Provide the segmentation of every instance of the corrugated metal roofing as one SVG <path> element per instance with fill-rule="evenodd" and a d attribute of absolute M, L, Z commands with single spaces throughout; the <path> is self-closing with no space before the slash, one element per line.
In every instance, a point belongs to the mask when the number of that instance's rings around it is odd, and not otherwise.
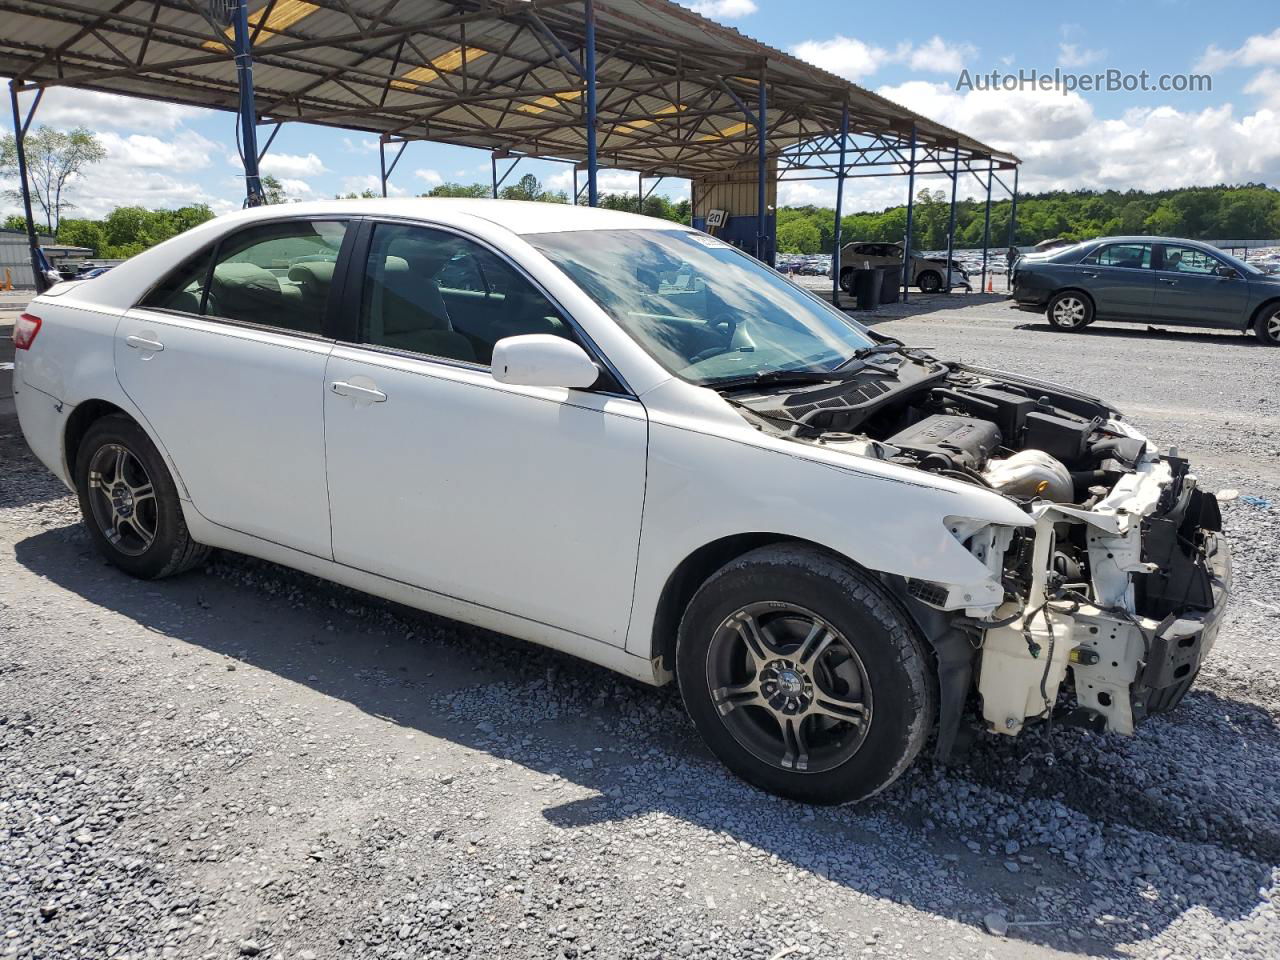
<path fill-rule="evenodd" d="M 583 83 L 559 47 L 580 59 L 583 42 L 583 0 L 261 0 L 251 3 L 256 103 L 262 121 L 297 120 L 386 135 L 573 160 L 585 159 Z M 756 133 L 741 106 L 754 110 L 761 76 L 766 79 L 769 153 L 838 131 L 842 103 L 850 104 L 851 133 L 900 141 L 913 121 L 922 144 L 959 148 L 964 156 L 1013 162 L 1017 159 L 667 0 L 596 0 L 599 164 L 681 177 L 729 169 L 756 156 Z M 220 4 L 190 0 L 0 0 L 0 72 L 33 86 L 71 86 L 204 107 L 235 109 L 238 92 L 227 27 L 208 12 Z"/>

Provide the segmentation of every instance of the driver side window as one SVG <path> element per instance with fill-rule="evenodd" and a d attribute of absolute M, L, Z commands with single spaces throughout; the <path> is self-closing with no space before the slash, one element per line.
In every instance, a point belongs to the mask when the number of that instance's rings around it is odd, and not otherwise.
<path fill-rule="evenodd" d="M 1197 248 L 1182 246 L 1166 245 L 1164 249 L 1164 259 L 1163 270 L 1191 274 L 1206 275 L 1215 273 L 1220 263 L 1217 259 Z"/>
<path fill-rule="evenodd" d="M 489 365 L 495 343 L 506 337 L 538 332 L 577 340 L 557 308 L 519 272 L 482 245 L 451 232 L 410 225 L 385 223 L 375 225 L 365 270 L 360 323 L 360 342 L 459 361 Z"/>

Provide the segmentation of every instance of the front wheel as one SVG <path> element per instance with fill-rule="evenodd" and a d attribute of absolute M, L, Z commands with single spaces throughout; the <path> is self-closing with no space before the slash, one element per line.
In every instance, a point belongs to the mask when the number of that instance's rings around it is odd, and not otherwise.
<path fill-rule="evenodd" d="M 845 268 L 840 271 L 839 280 L 840 289 L 847 294 L 852 294 L 854 291 L 854 270 L 851 268 Z"/>
<path fill-rule="evenodd" d="M 1072 291 L 1067 291 L 1055 295 L 1048 303 L 1046 312 L 1051 325 L 1061 330 L 1078 331 L 1092 323 L 1094 315 L 1093 303 L 1082 294 Z"/>
<path fill-rule="evenodd" d="M 1280 306 L 1272 305 L 1264 310 L 1258 317 L 1254 325 L 1254 333 L 1262 343 L 1272 346 L 1280 346 Z"/>
<path fill-rule="evenodd" d="M 155 579 L 182 572 L 198 564 L 209 551 L 191 539 L 181 511 L 177 490 L 161 455 L 145 432 L 133 420 L 121 415 L 110 415 L 92 423 L 81 442 L 76 457 L 75 478 L 82 515 L 91 536 L 101 553 L 113 564 L 131 574 L 144 579 Z"/>
<path fill-rule="evenodd" d="M 885 788 L 906 770 L 921 749 L 934 723 L 934 686 L 923 645 L 914 627 L 879 583 L 850 564 L 812 548 L 797 545 L 760 548 L 734 561 L 713 575 L 696 593 L 681 622 L 677 647 L 677 676 L 685 705 L 705 743 L 730 770 L 761 789 L 802 802 L 832 804 L 863 800 Z"/>
<path fill-rule="evenodd" d="M 925 271 L 918 276 L 917 281 L 918 287 L 922 292 L 931 293 L 939 291 L 942 286 L 942 280 L 941 275 L 933 271 Z"/>

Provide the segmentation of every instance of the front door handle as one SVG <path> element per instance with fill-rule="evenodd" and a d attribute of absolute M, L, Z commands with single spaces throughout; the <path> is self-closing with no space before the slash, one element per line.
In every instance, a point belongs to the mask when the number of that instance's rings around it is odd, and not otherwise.
<path fill-rule="evenodd" d="M 331 388 L 335 394 L 356 399 L 362 399 L 370 402 L 379 403 L 387 401 L 387 395 L 378 389 L 342 381 L 332 381 Z"/>
<path fill-rule="evenodd" d="M 1096 278 L 1100 275 L 1095 271 L 1083 271 L 1083 276 L 1091 278 Z"/>
<path fill-rule="evenodd" d="M 1172 286 L 1177 284 L 1178 280 L 1171 278 L 1166 278 L 1162 277 L 1158 278 L 1161 282 Z"/>
<path fill-rule="evenodd" d="M 130 347 L 136 349 L 154 353 L 163 351 L 164 347 L 163 343 L 158 341 L 135 335 L 131 335 L 126 338 L 126 344 Z"/>

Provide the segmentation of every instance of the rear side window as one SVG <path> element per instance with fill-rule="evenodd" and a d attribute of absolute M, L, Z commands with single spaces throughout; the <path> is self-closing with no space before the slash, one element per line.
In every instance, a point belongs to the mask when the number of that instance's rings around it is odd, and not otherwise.
<path fill-rule="evenodd" d="M 202 252 L 176 269 L 141 301 L 140 306 L 209 316 L 306 333 L 320 333 L 329 292 L 346 227 L 342 221 L 292 221 L 251 227 L 223 239 L 214 251 Z"/>
<path fill-rule="evenodd" d="M 1150 269 L 1152 249 L 1150 244 L 1112 244 L 1103 247 L 1091 254 L 1082 261 L 1083 264 L 1139 269 Z"/>
<path fill-rule="evenodd" d="M 167 276 L 143 298 L 139 306 L 199 315 L 202 307 L 213 250 L 205 250 L 181 265 Z"/>

